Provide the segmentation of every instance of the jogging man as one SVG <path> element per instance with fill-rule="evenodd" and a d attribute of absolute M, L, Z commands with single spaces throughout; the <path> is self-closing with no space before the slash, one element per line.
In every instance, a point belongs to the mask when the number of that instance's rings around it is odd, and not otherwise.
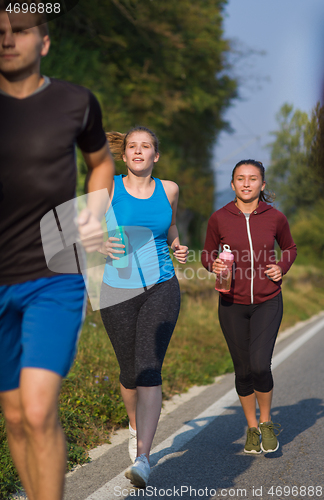
<path fill-rule="evenodd" d="M 41 240 L 40 223 L 45 214 L 75 197 L 76 184 L 75 143 L 80 147 L 90 172 L 88 187 L 89 192 L 106 189 L 110 192 L 114 171 L 114 166 L 102 127 L 100 107 L 96 99 L 86 88 L 42 76 L 40 72 L 40 60 L 48 53 L 50 42 L 46 24 L 42 24 L 38 13 L 18 13 L 8 16 L 5 3 L 0 0 L 0 216 L 0 401 L 6 422 L 8 440 L 12 456 L 29 500 L 62 500 L 66 460 L 65 439 L 58 420 L 57 406 L 62 377 L 66 376 L 73 362 L 84 309 L 85 291 L 83 277 L 78 274 L 56 274 L 47 267 Z M 104 207 L 98 203 L 79 215 L 79 229 L 82 239 L 97 233 Z M 95 250 L 100 246 L 102 237 L 86 241 L 88 250 Z"/>

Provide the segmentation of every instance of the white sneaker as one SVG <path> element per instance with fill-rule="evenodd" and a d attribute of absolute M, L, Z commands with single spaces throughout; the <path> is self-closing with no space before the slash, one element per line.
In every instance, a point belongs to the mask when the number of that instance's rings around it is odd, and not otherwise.
<path fill-rule="evenodd" d="M 146 488 L 150 472 L 150 466 L 146 457 L 145 454 L 143 454 L 135 459 L 135 463 L 128 468 L 125 472 L 125 477 L 130 480 L 135 487 Z"/>
<path fill-rule="evenodd" d="M 129 425 L 129 442 L 128 446 L 129 454 L 131 461 L 134 463 L 137 456 L 137 431 L 132 428 L 130 424 Z"/>

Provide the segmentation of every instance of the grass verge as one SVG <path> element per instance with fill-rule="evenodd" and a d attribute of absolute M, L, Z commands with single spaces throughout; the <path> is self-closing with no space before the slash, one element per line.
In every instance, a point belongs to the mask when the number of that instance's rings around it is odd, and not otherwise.
<path fill-rule="evenodd" d="M 73 367 L 66 380 L 63 381 L 60 399 L 60 417 L 68 440 L 68 469 L 88 461 L 87 450 L 109 441 L 110 433 L 116 428 L 127 425 L 127 415 L 119 391 L 119 369 L 113 350 L 102 324 L 99 311 L 93 312 L 89 310 L 87 314 L 80 339 L 78 355 Z M 178 271 L 182 300 L 180 316 L 168 350 L 163 369 L 163 394 L 164 400 L 177 393 L 183 392 L 193 385 L 201 385 L 211 383 L 216 376 L 233 370 L 232 362 L 219 326 L 217 315 L 218 294 L 214 289 L 214 277 L 210 275 L 196 263 L 190 263 Z M 305 320 L 324 309 L 324 271 L 311 266 L 294 265 L 284 280 L 283 288 L 284 306 L 284 315 L 281 327 L 281 331 L 299 321 Z M 0 500 L 7 500 L 12 492 L 16 491 L 19 484 L 18 478 L 10 457 L 7 445 L 3 418 L 0 413 Z"/>

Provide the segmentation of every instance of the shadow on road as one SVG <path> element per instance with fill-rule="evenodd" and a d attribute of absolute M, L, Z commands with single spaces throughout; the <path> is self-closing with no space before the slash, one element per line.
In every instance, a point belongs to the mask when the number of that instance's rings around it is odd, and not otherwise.
<path fill-rule="evenodd" d="M 169 489 L 174 493 L 166 496 L 170 498 L 179 498 L 182 487 L 191 487 L 192 491 L 196 490 L 196 494 L 189 495 L 190 491 L 182 496 L 184 498 L 199 497 L 198 490 L 206 489 L 210 491 L 222 488 L 228 489 L 237 486 L 239 477 L 249 470 L 253 465 L 257 470 L 251 475 L 254 479 L 269 474 L 278 474 L 279 463 L 285 455 L 285 447 L 291 443 L 305 431 L 315 425 L 317 421 L 324 416 L 324 400 L 317 398 L 303 399 L 294 405 L 273 407 L 272 416 L 273 421 L 281 424 L 280 447 L 277 452 L 257 455 L 248 455 L 243 452 L 246 429 L 244 414 L 240 406 L 229 407 L 227 413 L 216 418 L 202 431 L 174 453 L 172 448 L 167 448 L 151 455 L 151 462 L 153 466 L 148 484 L 157 491 Z M 142 499 L 152 497 L 152 491 L 150 490 L 139 495 Z M 200 424 L 198 419 L 191 421 L 194 427 L 187 433 L 194 432 L 195 426 Z M 183 438 L 177 436 L 173 445 Z M 163 462 L 156 467 L 159 460 Z M 264 458 L 272 458 L 270 462 Z M 275 458 L 279 460 L 276 464 Z M 130 495 L 126 498 L 134 497 Z"/>
<path fill-rule="evenodd" d="M 291 442 L 306 430 L 312 427 L 318 420 L 324 416 L 324 401 L 319 398 L 308 398 L 300 401 L 294 405 L 275 407 L 272 410 L 272 420 L 281 424 L 281 433 L 279 437 L 280 446 L 276 453 L 263 454 L 267 458 L 276 458 L 284 453 L 284 446 Z"/>

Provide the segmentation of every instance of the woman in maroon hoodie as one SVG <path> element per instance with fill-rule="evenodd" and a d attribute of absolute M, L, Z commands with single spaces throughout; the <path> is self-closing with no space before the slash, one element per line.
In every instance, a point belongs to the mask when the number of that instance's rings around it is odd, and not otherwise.
<path fill-rule="evenodd" d="M 217 257 L 219 250 L 225 244 L 229 245 L 234 256 L 233 275 L 230 291 L 219 293 L 219 320 L 234 363 L 236 387 L 248 425 L 247 437 L 244 452 L 249 453 L 274 452 L 280 447 L 277 438 L 278 428 L 271 420 L 270 414 L 273 389 L 273 380 L 271 372 L 271 359 L 283 312 L 281 289 L 282 276 L 287 273 L 296 257 L 296 246 L 292 238 L 286 216 L 265 202 L 273 201 L 272 197 L 264 192 L 265 187 L 264 168 L 261 162 L 253 160 L 244 160 L 237 163 L 233 171 L 231 184 L 236 196 L 235 200 L 213 213 L 209 220 L 204 250 L 202 256 L 202 263 L 207 270 L 218 274 L 226 268 L 223 262 Z M 281 251 L 280 258 L 276 258 L 275 242 L 277 241 Z M 256 400 L 260 410 L 260 422 L 256 417 Z"/>

